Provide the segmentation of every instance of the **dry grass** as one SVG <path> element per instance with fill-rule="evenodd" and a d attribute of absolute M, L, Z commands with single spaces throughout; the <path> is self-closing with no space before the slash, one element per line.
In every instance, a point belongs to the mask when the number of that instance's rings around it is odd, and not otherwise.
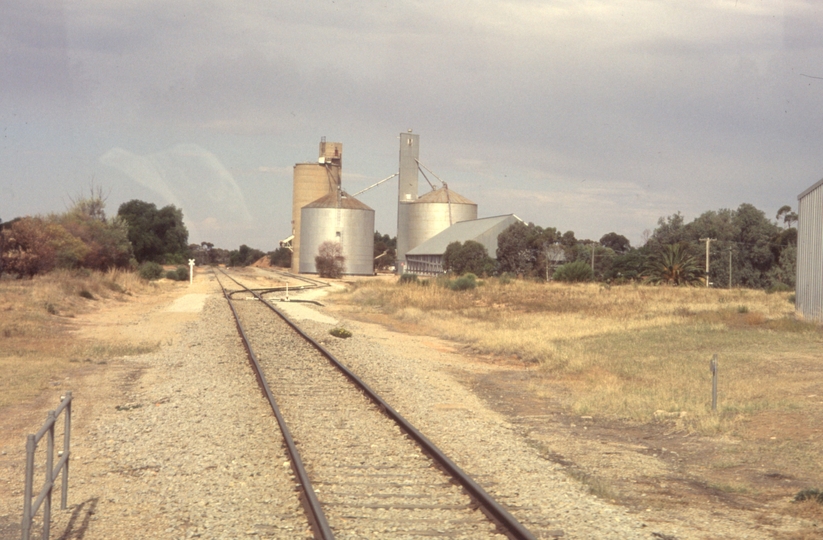
<path fill-rule="evenodd" d="M 146 352 L 151 346 L 119 346 L 115 344 L 95 344 L 78 341 L 70 333 L 73 317 L 97 308 L 102 301 L 121 301 L 132 294 L 150 292 L 154 286 L 141 280 L 132 273 L 113 271 L 107 273 L 58 271 L 29 280 L 0 279 L 0 408 L 29 399 L 51 385 L 59 383 L 69 371 L 87 362 L 102 362 L 111 357 Z"/>
<path fill-rule="evenodd" d="M 643 422 L 655 419 L 655 411 L 686 412 L 676 418 L 681 427 L 707 434 L 731 431 L 743 420 L 766 410 L 792 411 L 801 406 L 798 400 L 807 382 L 800 372 L 816 360 L 823 334 L 818 326 L 797 319 L 787 293 L 767 294 L 761 291 L 671 287 L 546 284 L 517 281 L 505 285 L 492 278 L 473 291 L 456 292 L 434 285 L 398 285 L 382 282 L 360 282 L 336 299 L 355 308 L 383 313 L 400 326 L 464 343 L 478 353 L 515 358 L 536 368 L 545 376 L 537 380 L 565 386 L 573 396 L 567 406 L 579 414 L 596 414 Z M 709 361 L 714 353 L 719 354 L 719 414 L 712 413 Z"/>

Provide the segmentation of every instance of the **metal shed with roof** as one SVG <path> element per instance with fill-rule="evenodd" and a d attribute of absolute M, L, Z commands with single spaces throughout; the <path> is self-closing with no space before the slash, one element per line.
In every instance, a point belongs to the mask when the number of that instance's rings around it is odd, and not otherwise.
<path fill-rule="evenodd" d="M 814 320 L 823 322 L 823 180 L 820 180 L 798 196 L 798 232 L 797 249 L 796 308 L 804 317 Z"/>
<path fill-rule="evenodd" d="M 457 222 L 406 253 L 406 272 L 410 273 L 431 275 L 443 273 L 443 256 L 449 244 L 456 242 L 464 242 L 471 240 L 482 244 L 487 250 L 490 256 L 494 259 L 497 249 L 497 238 L 499 234 L 515 222 L 522 220 L 513 214 Z"/>

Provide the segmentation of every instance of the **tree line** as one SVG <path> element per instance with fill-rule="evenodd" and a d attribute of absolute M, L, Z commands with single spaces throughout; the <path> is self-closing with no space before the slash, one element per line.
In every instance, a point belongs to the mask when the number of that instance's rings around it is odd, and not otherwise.
<path fill-rule="evenodd" d="M 570 281 L 597 281 L 611 283 L 638 282 L 681 284 L 705 283 L 706 243 L 709 247 L 709 283 L 716 287 L 739 287 L 789 290 L 795 287 L 797 244 L 797 214 L 788 206 L 782 207 L 772 222 L 763 211 L 745 202 L 734 210 L 707 211 L 687 224 L 680 213 L 660 218 L 654 231 L 647 232 L 643 246 L 633 247 L 627 238 L 614 232 L 607 233 L 597 241 L 577 239 L 573 231 L 562 232 L 555 228 L 520 222 L 513 224 L 499 235 L 497 251 L 493 259 L 480 244 L 470 241 L 449 245 L 444 256 L 444 269 L 458 274 L 469 272 L 479 275 L 506 274 L 534 279 Z"/>
<path fill-rule="evenodd" d="M 106 199 L 100 188 L 92 187 L 89 195 L 77 197 L 65 213 L 54 213 L 43 216 L 25 216 L 4 223 L 0 218 L 0 273 L 19 277 L 31 277 L 57 269 L 84 269 L 104 271 L 115 268 L 141 271 L 141 275 L 153 279 L 163 275 L 162 265 L 186 265 L 188 259 L 194 259 L 197 265 L 249 266 L 264 257 L 268 257 L 272 265 L 288 268 L 291 264 L 291 251 L 284 247 L 268 253 L 244 244 L 232 250 L 215 247 L 213 243 L 188 244 L 188 231 L 185 225 L 182 210 L 170 204 L 159 209 L 155 204 L 133 199 L 119 206 L 116 216 L 106 216 Z M 375 250 L 383 249 L 382 266 L 394 264 L 394 239 L 375 233 Z"/>
<path fill-rule="evenodd" d="M 498 248 L 493 258 L 478 242 L 451 243 L 444 254 L 444 269 L 456 274 L 509 275 L 545 280 L 688 284 L 705 283 L 706 244 L 709 257 L 708 282 L 717 287 L 740 287 L 789 290 L 795 286 L 797 243 L 797 215 L 788 205 L 781 208 L 773 221 L 751 204 L 743 203 L 736 209 L 708 210 L 687 224 L 681 213 L 659 218 L 656 229 L 645 234 L 643 245 L 634 248 L 626 237 L 611 231 L 596 241 L 576 238 L 574 232 L 517 221 L 498 236 Z M 134 269 L 145 263 L 180 265 L 193 258 L 198 265 L 247 266 L 266 256 L 271 265 L 290 268 L 292 251 L 285 247 L 267 253 L 244 244 L 234 250 L 218 248 L 211 243 L 189 244 L 182 211 L 171 204 L 160 209 L 154 204 L 134 199 L 121 205 L 113 218 L 106 215 L 102 191 L 92 189 L 91 195 L 74 200 L 65 213 L 19 218 L 0 224 L 0 272 L 27 278 L 56 268 L 106 270 L 112 268 Z M 375 271 L 392 269 L 396 260 L 396 237 L 374 232 Z"/>
<path fill-rule="evenodd" d="M 141 263 L 184 264 L 188 253 L 188 232 L 183 222 L 183 212 L 171 205 L 158 209 L 154 204 L 136 200 L 122 204 L 115 216 L 106 216 L 105 199 L 100 189 L 92 188 L 90 195 L 77 197 L 66 212 L 17 218 L 5 223 L 0 220 L 0 272 L 20 277 L 30 277 L 57 269 L 84 269 L 105 271 L 111 269 L 136 269 Z"/>

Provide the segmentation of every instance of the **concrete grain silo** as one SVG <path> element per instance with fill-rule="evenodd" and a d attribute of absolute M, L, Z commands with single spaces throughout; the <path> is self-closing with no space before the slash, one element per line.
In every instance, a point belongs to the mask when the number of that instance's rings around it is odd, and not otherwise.
<path fill-rule="evenodd" d="M 301 211 L 301 248 L 298 264 L 299 273 L 317 273 L 315 261 L 320 245 L 328 241 L 340 243 L 345 261 L 344 275 L 374 275 L 374 225 L 375 213 L 373 209 L 338 189 L 335 193 L 328 194 L 304 206 Z"/>
<path fill-rule="evenodd" d="M 398 186 L 398 213 L 396 256 L 396 264 L 398 273 L 402 273 L 405 262 L 405 253 L 416 246 L 410 245 L 408 236 L 409 206 L 418 199 L 418 181 L 419 135 L 411 133 L 410 129 L 408 133 L 400 133 L 399 177 Z"/>
<path fill-rule="evenodd" d="M 477 219 L 477 205 L 468 199 L 445 187 L 428 193 L 417 199 L 414 203 L 407 205 L 407 236 L 410 250 L 418 246 L 458 222 Z"/>
<path fill-rule="evenodd" d="M 342 143 L 328 142 L 323 138 L 320 143 L 318 163 L 303 163 L 294 165 L 293 185 L 292 230 L 293 237 L 292 244 L 293 249 L 292 264 L 292 271 L 297 272 L 299 267 L 301 236 L 301 209 L 306 205 L 324 196 L 338 191 L 341 183 L 342 155 Z"/>

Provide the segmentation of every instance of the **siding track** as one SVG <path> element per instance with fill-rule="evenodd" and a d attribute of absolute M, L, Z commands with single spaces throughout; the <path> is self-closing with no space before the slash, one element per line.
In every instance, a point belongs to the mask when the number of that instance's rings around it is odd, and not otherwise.
<path fill-rule="evenodd" d="M 302 500 L 317 538 L 379 538 L 532 539 L 536 538 L 418 431 L 319 344 L 302 331 L 271 304 L 227 274 L 222 274 L 243 289 L 229 291 L 218 278 L 235 316 L 260 382 L 277 416 L 292 458 L 292 467 L 303 491 Z"/>

